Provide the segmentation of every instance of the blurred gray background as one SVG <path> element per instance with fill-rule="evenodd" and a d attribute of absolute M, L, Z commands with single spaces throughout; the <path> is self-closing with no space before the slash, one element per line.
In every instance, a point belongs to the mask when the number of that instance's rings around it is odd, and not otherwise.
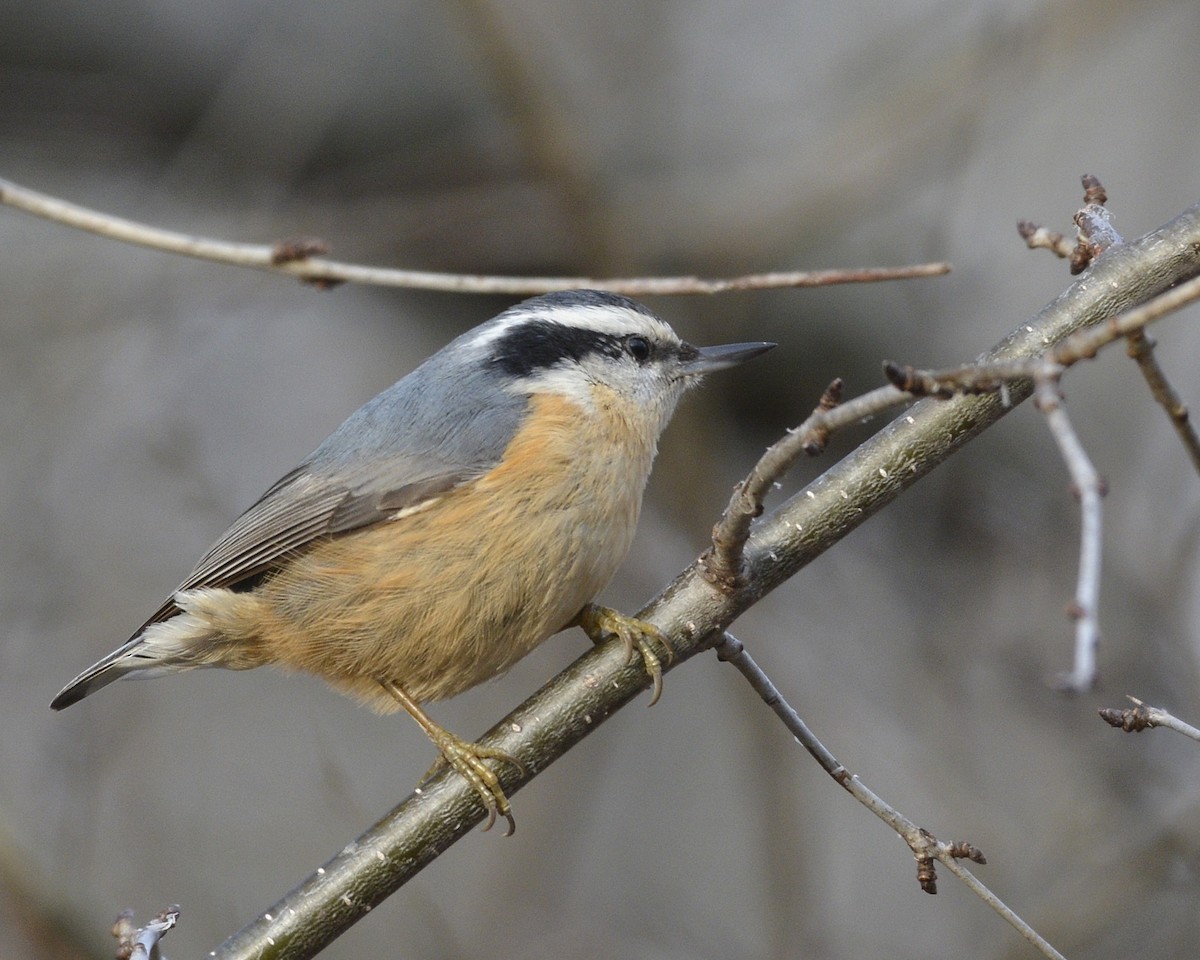
<path fill-rule="evenodd" d="M 689 340 L 774 339 L 779 350 L 691 396 L 665 438 L 634 555 L 603 599 L 634 610 L 699 552 L 731 485 L 768 441 L 801 419 L 835 374 L 855 393 L 879 384 L 882 358 L 942 365 L 973 358 L 1069 283 L 1064 263 L 1024 249 L 1013 224 L 1025 216 L 1066 230 L 1086 170 L 1106 183 L 1117 229 L 1132 238 L 1166 221 L 1200 195 L 1200 9 L 1193 0 L 973 2 L 446 2 L 22 2 L 0 2 L 0 176 L 103 210 L 198 234 L 258 242 L 316 233 L 344 260 L 470 272 L 728 275 L 751 271 L 952 260 L 951 277 L 900 284 L 649 301 Z M 214 672 L 114 687 L 60 715 L 46 706 L 61 684 L 126 638 L 234 517 L 354 408 L 453 336 L 506 306 L 506 300 L 345 287 L 322 293 L 288 279 L 137 250 L 0 208 L 0 952 L 12 960 L 109 955 L 108 927 L 118 909 L 184 905 L 169 956 L 202 957 L 409 792 L 433 753 L 407 718 L 377 718 L 307 678 Z M 1101 690 L 1072 700 L 1052 693 L 1045 679 L 1068 665 L 1078 520 L 1064 469 L 1037 413 L 1024 407 L 742 619 L 736 630 L 811 724 L 866 782 L 944 839 L 969 838 L 989 855 L 982 877 L 1072 958 L 1195 957 L 1200 941 L 1200 749 L 1168 731 L 1119 735 L 1094 716 L 1128 691 L 1198 721 L 1197 476 L 1120 350 L 1068 376 L 1069 410 L 1111 488 L 1107 501 Z M 708 654 L 670 675 L 659 707 L 627 709 L 516 797 L 517 836 L 471 835 L 329 950 L 328 957 L 730 958 L 1029 957 L 1032 950 L 946 874 L 937 898 L 919 892 L 909 851 L 803 756 L 733 671 Z M 480 732 L 588 645 L 576 630 L 556 638 L 504 678 L 433 710 L 464 736 Z M 1200 402 L 1196 309 L 1156 329 L 1163 363 L 1191 404 Z M 823 468 L 803 463 L 781 497 Z"/>

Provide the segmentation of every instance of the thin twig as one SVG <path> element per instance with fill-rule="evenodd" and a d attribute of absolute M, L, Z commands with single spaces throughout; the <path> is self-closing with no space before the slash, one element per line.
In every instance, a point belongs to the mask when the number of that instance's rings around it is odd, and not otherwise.
<path fill-rule="evenodd" d="M 1108 198 L 1105 190 L 1096 175 L 1084 174 L 1082 180 L 1084 188 L 1084 206 L 1073 217 L 1078 230 L 1077 247 L 1071 262 L 1071 273 L 1079 274 L 1105 251 L 1124 242 L 1120 235 L 1111 224 L 1111 215 L 1105 206 Z"/>
<path fill-rule="evenodd" d="M 1143 333 L 1145 326 L 1200 298 L 1200 277 L 1196 277 L 1091 329 L 1081 330 L 1039 357 L 1015 361 L 983 362 L 940 371 L 921 370 L 889 362 L 885 364 L 885 374 L 896 388 L 918 395 L 946 398 L 958 394 L 985 394 L 1031 380 L 1037 385 L 1039 404 L 1068 467 L 1081 504 L 1081 548 L 1076 592 L 1070 611 L 1075 623 L 1075 651 L 1072 671 L 1060 678 L 1060 687 L 1077 693 L 1094 687 L 1096 680 L 1096 649 L 1099 642 L 1098 605 L 1101 564 L 1101 500 L 1105 487 L 1078 439 L 1061 404 L 1057 386 L 1065 370 L 1082 360 L 1094 358 L 1101 348 L 1125 337 L 1130 355 L 1136 358 L 1156 399 L 1168 412 L 1195 466 L 1200 470 L 1200 442 L 1189 424 L 1187 410 L 1162 373 L 1150 350 L 1154 344 Z"/>
<path fill-rule="evenodd" d="M 943 371 L 924 371 L 891 363 L 885 364 L 885 372 L 897 387 L 914 393 L 946 398 L 958 392 L 969 395 L 989 393 L 1031 378 L 1035 384 L 1037 402 L 1072 477 L 1073 489 L 1079 498 L 1081 513 L 1081 547 L 1076 592 L 1068 611 L 1075 622 L 1075 647 L 1072 670 L 1059 678 L 1059 688 L 1073 692 L 1083 692 L 1095 686 L 1097 673 L 1096 651 L 1099 643 L 1098 613 L 1102 547 L 1102 501 L 1104 485 L 1071 424 L 1062 402 L 1059 385 L 1065 366 L 1052 360 L 1041 358 L 1030 361 L 970 365 Z"/>
<path fill-rule="evenodd" d="M 1092 328 L 1081 330 L 1040 356 L 979 362 L 939 371 L 922 370 L 888 361 L 883 368 L 892 386 L 879 388 L 845 403 L 841 401 L 841 380 L 833 382 L 810 417 L 767 450 L 746 479 L 737 485 L 726 509 L 713 532 L 713 550 L 704 557 L 706 575 L 724 590 L 737 590 L 742 574 L 741 555 L 753 520 L 761 514 L 765 497 L 774 483 L 804 454 L 818 454 L 834 432 L 921 395 L 945 399 L 958 394 L 972 395 L 1011 390 L 1022 381 L 1059 377 L 1065 369 L 1084 359 L 1092 359 L 1104 345 L 1137 333 L 1149 324 L 1200 298 L 1200 276 Z M 1155 395 L 1168 410 L 1199 470 L 1200 466 L 1200 444 L 1187 422 L 1187 409 L 1163 378 L 1161 391 L 1151 382 Z M 1082 620 L 1077 631 L 1087 626 Z"/>
<path fill-rule="evenodd" d="M 1200 473 L 1200 439 L 1190 421 L 1189 410 L 1166 376 L 1154 354 L 1155 340 L 1142 330 L 1136 330 L 1126 334 L 1127 352 L 1137 363 L 1155 399 L 1166 412 L 1196 470 Z"/>
<path fill-rule="evenodd" d="M 950 272 L 947 263 L 932 263 L 892 268 L 859 268 L 762 273 L 722 279 L 706 279 L 693 276 L 605 279 L 582 277 L 521 277 L 460 274 L 372 267 L 330 260 L 307 254 L 306 249 L 321 249 L 319 240 L 287 241 L 272 245 L 246 244 L 207 239 L 154 227 L 79 206 L 0 179 L 0 202 L 53 221 L 121 241 L 209 261 L 287 274 L 322 286 L 348 282 L 462 293 L 530 295 L 579 288 L 600 289 L 632 296 L 702 294 L 782 288 L 797 288 L 938 276 Z"/>
<path fill-rule="evenodd" d="M 926 892 L 936 893 L 936 878 L 932 871 L 931 860 L 936 859 L 945 865 L 987 904 L 1016 929 L 1046 957 L 1063 960 L 1062 955 L 960 863 L 958 859 L 964 857 L 986 863 L 982 853 L 968 843 L 942 843 L 872 791 L 855 775 L 845 768 L 810 729 L 736 637 L 726 631 L 715 647 L 719 660 L 731 663 L 779 718 L 788 730 L 833 779 L 863 805 L 897 833 L 911 849 L 924 873 L 918 876 Z"/>
<path fill-rule="evenodd" d="M 1048 354 L 1052 360 L 1064 366 L 1070 366 L 1080 359 L 1090 359 L 1104 346 L 1152 323 L 1200 299 L 1200 277 L 1193 277 L 1138 306 L 1127 310 L 1092 328 L 1080 331 L 1065 340 Z"/>
<path fill-rule="evenodd" d="M 141 928 L 134 927 L 134 911 L 124 910 L 118 917 L 112 928 L 112 934 L 118 941 L 116 955 L 119 960 L 160 960 L 161 956 L 159 942 L 177 923 L 180 913 L 180 905 L 174 905 L 162 911 L 151 921 Z"/>
<path fill-rule="evenodd" d="M 1049 250 L 1059 257 L 1065 259 L 1071 257 L 1075 249 L 1075 245 L 1060 232 L 1053 231 L 1032 221 L 1022 220 L 1017 223 L 1018 232 L 1030 249 L 1045 249 Z"/>
<path fill-rule="evenodd" d="M 1017 223 L 1018 231 L 1030 249 L 1045 248 L 1059 257 L 1070 259 L 1070 272 L 1074 275 L 1081 273 L 1103 252 L 1122 243 L 1123 239 L 1111 225 L 1109 212 L 1106 208 L 1107 194 L 1098 178 L 1091 174 L 1084 174 L 1081 179 L 1084 189 L 1084 206 L 1073 215 L 1077 230 L 1074 244 L 1061 233 L 1051 231 L 1031 221 L 1023 220 Z"/>
<path fill-rule="evenodd" d="M 1160 726 L 1174 730 L 1196 741 L 1200 741 L 1200 730 L 1174 716 L 1164 709 L 1147 705 L 1142 701 L 1132 696 L 1126 696 L 1135 706 L 1121 710 L 1114 708 L 1103 708 L 1098 711 L 1101 717 L 1111 726 L 1122 729 L 1127 732 L 1137 732 L 1147 729 Z"/>
<path fill-rule="evenodd" d="M 1152 298 L 1145 303 L 1120 313 L 1094 326 L 1077 331 L 1057 345 L 1037 356 L 1010 359 L 990 360 L 939 370 L 923 370 L 891 362 L 885 363 L 885 371 L 894 385 L 917 396 L 949 397 L 958 394 L 979 394 L 993 392 L 1015 381 L 1057 374 L 1083 360 L 1093 359 L 1104 346 L 1140 330 L 1178 310 L 1200 299 L 1200 276 L 1196 276 Z"/>
<path fill-rule="evenodd" d="M 978 362 L 937 370 L 926 370 L 885 360 L 883 367 L 885 376 L 893 386 L 914 396 L 948 399 L 957 395 L 980 395 L 998 392 L 1022 380 L 1033 380 L 1037 375 L 1047 373 L 1047 361 L 1041 357 L 1035 358 Z"/>
<path fill-rule="evenodd" d="M 1047 424 L 1072 477 L 1073 489 L 1080 501 L 1081 519 L 1080 559 L 1075 597 L 1070 607 L 1070 615 L 1076 621 L 1074 662 L 1071 672 L 1059 678 L 1059 689 L 1080 693 L 1094 688 L 1097 677 L 1097 650 L 1100 638 L 1098 614 L 1102 545 L 1102 499 L 1105 492 L 1104 484 L 1072 426 L 1062 402 L 1057 374 L 1036 378 L 1035 397 L 1038 408 L 1045 414 Z"/>
<path fill-rule="evenodd" d="M 958 859 L 938 857 L 941 862 L 974 893 L 1018 931 L 1020 935 L 1046 956 L 1055 960 L 1065 960 L 1064 956 L 1036 932 L 1036 930 L 997 897 L 971 872 Z"/>
<path fill-rule="evenodd" d="M 804 453 L 813 457 L 823 451 L 832 435 L 836 432 L 912 400 L 912 395 L 891 386 L 881 387 L 846 402 L 841 400 L 842 382 L 840 378 L 833 381 L 822 395 L 812 414 L 799 426 L 788 430 L 784 437 L 767 449 L 745 479 L 736 485 L 728 505 L 713 530 L 713 547 L 702 558 L 706 576 L 723 590 L 734 591 L 740 584 L 743 573 L 742 554 L 750 535 L 752 521 L 762 513 L 766 495 L 776 481 L 784 475 Z"/>

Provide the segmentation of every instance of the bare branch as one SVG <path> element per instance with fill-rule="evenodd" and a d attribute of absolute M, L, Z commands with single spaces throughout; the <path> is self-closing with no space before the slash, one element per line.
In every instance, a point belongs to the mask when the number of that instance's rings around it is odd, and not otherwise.
<path fill-rule="evenodd" d="M 1031 380 L 1038 375 L 1046 372 L 1047 363 L 1042 357 L 1029 360 L 998 361 L 991 363 L 973 363 L 941 370 L 925 370 L 887 360 L 883 366 L 885 375 L 893 386 L 914 396 L 948 399 L 956 395 L 978 395 L 1002 391 L 1015 382 L 1026 379 Z"/>
<path fill-rule="evenodd" d="M 1107 202 L 1109 196 L 1096 175 L 1084 173 L 1081 177 L 1081 181 L 1084 188 L 1084 205 L 1095 205 L 1104 206 Z"/>
<path fill-rule="evenodd" d="M 608 279 L 581 277 L 521 277 L 460 274 L 372 267 L 320 258 L 328 247 L 318 239 L 287 240 L 271 245 L 246 244 L 207 239 L 154 227 L 79 206 L 0 179 L 0 202 L 43 218 L 124 242 L 209 261 L 282 273 L 325 287 L 347 282 L 463 293 L 529 295 L 580 288 L 605 290 L 632 296 L 702 294 L 782 288 L 795 288 L 939 276 L 950 272 L 947 263 L 932 263 L 892 268 L 859 268 L 761 273 L 723 279 L 706 279 L 693 276 Z"/>
<path fill-rule="evenodd" d="M 1048 249 L 1057 256 L 1064 259 L 1072 257 L 1076 246 L 1060 232 L 1051 231 L 1046 228 L 1028 220 L 1020 220 L 1017 225 L 1018 232 L 1025 241 L 1029 249 Z"/>
<path fill-rule="evenodd" d="M 924 891 L 933 895 L 937 893 L 934 859 L 947 865 L 975 893 L 1047 957 L 1062 960 L 1062 955 L 1011 909 L 957 861 L 963 857 L 985 865 L 987 861 L 982 852 L 968 842 L 942 843 L 929 831 L 919 826 L 868 788 L 858 777 L 845 768 L 808 727 L 746 650 L 740 640 L 726 632 L 715 647 L 719 660 L 731 663 L 779 718 L 796 740 L 812 755 L 831 777 L 858 801 L 898 834 L 910 847 L 918 864 L 917 879 Z"/>
<path fill-rule="evenodd" d="M 1099 715 L 1111 726 L 1119 728 L 1127 732 L 1137 732 L 1147 729 L 1160 726 L 1175 730 L 1196 741 L 1200 741 L 1200 730 L 1193 726 L 1177 718 L 1164 709 L 1147 705 L 1142 701 L 1132 696 L 1126 696 L 1135 706 L 1121 710 L 1114 708 L 1103 708 L 1098 711 Z"/>
<path fill-rule="evenodd" d="M 1051 351 L 1050 358 L 1066 368 L 1081 359 L 1091 359 L 1103 346 L 1142 328 L 1200 299 L 1200 277 L 1192 277 L 1141 305 L 1118 313 L 1110 319 L 1089 329 L 1081 330 Z"/>
<path fill-rule="evenodd" d="M 159 944 L 164 935 L 176 925 L 180 914 L 180 905 L 174 905 L 162 911 L 150 922 L 140 929 L 134 926 L 134 911 L 124 910 L 118 917 L 111 930 L 112 934 L 118 941 L 116 956 L 119 960 L 161 960 Z"/>
<path fill-rule="evenodd" d="M 1167 413 L 1196 470 L 1200 472 L 1200 439 L 1190 421 L 1189 410 L 1167 378 L 1154 353 L 1155 340 L 1141 329 L 1126 334 L 1127 352 L 1137 363 L 1155 399 Z"/>
<path fill-rule="evenodd" d="M 1091 174 L 1084 174 L 1081 179 L 1084 187 L 1084 206 L 1073 216 L 1078 231 L 1074 245 L 1063 234 L 1051 231 L 1031 221 L 1020 220 L 1016 228 L 1030 249 L 1046 248 L 1061 258 L 1069 258 L 1072 276 L 1081 273 L 1104 251 L 1124 241 L 1110 224 L 1110 213 L 1104 206 L 1107 201 L 1107 194 L 1098 178 Z"/>
<path fill-rule="evenodd" d="M 1076 593 L 1069 610 L 1075 624 L 1075 652 L 1072 670 L 1058 679 L 1061 689 L 1080 693 L 1096 685 L 1096 651 L 1099 641 L 1098 608 L 1101 567 L 1101 501 L 1105 487 L 1073 429 L 1062 405 L 1057 386 L 1066 369 L 1082 360 L 1094 358 L 1100 349 L 1124 336 L 1129 354 L 1136 359 L 1155 397 L 1167 411 L 1196 468 L 1200 471 L 1200 442 L 1190 424 L 1186 407 L 1167 381 L 1152 353 L 1153 343 L 1143 332 L 1145 326 L 1200 298 L 1200 277 L 1196 277 L 1095 327 L 1079 331 L 1039 357 L 1015 361 L 983 362 L 940 371 L 929 371 L 887 362 L 884 373 L 896 388 L 920 395 L 944 399 L 958 394 L 973 395 L 1011 389 L 1031 379 L 1037 385 L 1038 401 L 1070 472 L 1081 506 L 1081 548 Z"/>
<path fill-rule="evenodd" d="M 1094 326 L 1077 331 L 1043 353 L 1025 358 L 982 361 L 958 367 L 939 370 L 922 370 L 888 361 L 885 365 L 885 373 L 894 385 L 917 396 L 947 397 L 959 394 L 982 394 L 997 391 L 1020 380 L 1032 380 L 1039 376 L 1059 376 L 1066 369 L 1083 360 L 1093 359 L 1104 346 L 1137 332 L 1154 322 L 1200 299 L 1200 277 L 1194 277 L 1138 306 L 1117 314 Z"/>
<path fill-rule="evenodd" d="M 1071 672 L 1060 677 L 1058 686 L 1065 691 L 1080 693 L 1091 689 L 1096 684 L 1097 670 L 1096 653 L 1099 643 L 1098 611 L 1102 545 L 1102 498 L 1105 492 L 1104 485 L 1073 428 L 1062 404 L 1057 374 L 1037 377 L 1035 392 L 1037 406 L 1045 415 L 1048 426 L 1068 467 L 1081 507 L 1081 542 L 1076 594 L 1068 612 L 1076 622 L 1074 664 Z"/>
<path fill-rule="evenodd" d="M 1046 956 L 1055 960 L 1065 960 L 1062 954 L 1040 936 L 1031 926 L 999 899 L 972 873 L 954 857 L 939 858 L 940 862 L 982 900 L 1015 928 L 1025 939 Z"/>
<path fill-rule="evenodd" d="M 1107 194 L 1097 177 L 1086 173 L 1082 178 L 1084 189 L 1084 206 L 1073 217 L 1078 230 L 1078 237 L 1076 250 L 1071 259 L 1071 273 L 1080 274 L 1087 266 L 1108 249 L 1123 243 L 1123 239 L 1111 225 L 1109 212 L 1106 208 Z"/>
<path fill-rule="evenodd" d="M 699 561 L 683 572 L 637 616 L 657 624 L 671 639 L 675 658 L 662 666 L 665 674 L 713 644 L 736 617 L 845 536 L 1011 409 L 993 394 L 917 403 L 756 525 L 744 547 L 742 588 L 731 594 L 714 587 Z M 460 777 L 440 774 L 394 809 L 273 907 L 213 952 L 221 960 L 266 956 L 276 960 L 312 956 L 484 819 L 485 812 L 473 788 Z M 986 362 L 1033 359 L 1080 328 L 1096 324 L 1200 273 L 1200 206 L 1194 206 L 1155 232 L 1109 252 L 1082 278 L 982 358 Z M 503 788 L 509 796 L 652 683 L 640 662 L 629 663 L 619 639 L 591 649 L 480 739 L 521 761 L 526 769 L 499 769 Z M 1028 397 L 1033 385 L 1021 380 L 1008 390 L 1013 405 Z M 957 874 L 962 865 L 947 853 L 937 857 Z"/>
<path fill-rule="evenodd" d="M 736 486 L 728 506 L 713 530 L 713 547 L 701 559 L 708 578 L 723 590 L 734 592 L 740 585 L 743 572 L 742 553 L 750 535 L 752 520 L 761 515 L 765 498 L 770 489 L 794 464 L 803 453 L 812 456 L 822 453 L 834 432 L 911 401 L 911 395 L 893 387 L 882 387 L 843 403 L 841 397 L 842 381 L 839 377 L 830 383 L 811 415 L 799 426 L 789 430 L 783 438 L 766 450 L 748 476 Z"/>

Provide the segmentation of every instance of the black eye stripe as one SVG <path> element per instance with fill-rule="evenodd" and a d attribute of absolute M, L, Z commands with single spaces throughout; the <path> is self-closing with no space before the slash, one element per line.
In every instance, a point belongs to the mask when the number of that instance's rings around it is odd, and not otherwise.
<path fill-rule="evenodd" d="M 496 341 L 490 360 L 513 377 L 527 377 L 541 369 L 547 369 L 564 360 L 579 361 L 592 354 L 617 358 L 627 354 L 642 364 L 656 352 L 650 338 L 636 334 L 621 336 L 544 321 L 532 320 L 512 328 Z"/>

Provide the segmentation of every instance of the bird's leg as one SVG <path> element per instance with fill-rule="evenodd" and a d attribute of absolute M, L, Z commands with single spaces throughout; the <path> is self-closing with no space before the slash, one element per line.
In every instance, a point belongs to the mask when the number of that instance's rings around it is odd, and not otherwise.
<path fill-rule="evenodd" d="M 652 679 L 653 687 L 650 705 L 655 705 L 663 691 L 662 661 L 654 649 L 655 645 L 666 651 L 665 660 L 669 665 L 674 655 L 666 635 L 657 627 L 649 622 L 625 615 L 613 609 L 595 604 L 586 604 L 571 624 L 580 626 L 593 642 L 599 644 L 610 636 L 618 636 L 626 647 L 626 663 L 633 661 L 635 650 L 641 655 L 646 671 Z"/>
<path fill-rule="evenodd" d="M 506 819 L 508 826 L 506 837 L 515 832 L 515 823 L 510 804 L 496 774 L 483 762 L 485 758 L 509 763 L 524 771 L 524 764 L 505 752 L 462 739 L 439 725 L 395 681 L 380 679 L 379 683 L 388 694 L 395 698 L 421 727 L 440 752 L 440 757 L 421 780 L 422 784 L 443 766 L 447 765 L 460 775 L 475 789 L 488 812 L 488 818 L 484 830 L 491 829 L 499 815 Z"/>

